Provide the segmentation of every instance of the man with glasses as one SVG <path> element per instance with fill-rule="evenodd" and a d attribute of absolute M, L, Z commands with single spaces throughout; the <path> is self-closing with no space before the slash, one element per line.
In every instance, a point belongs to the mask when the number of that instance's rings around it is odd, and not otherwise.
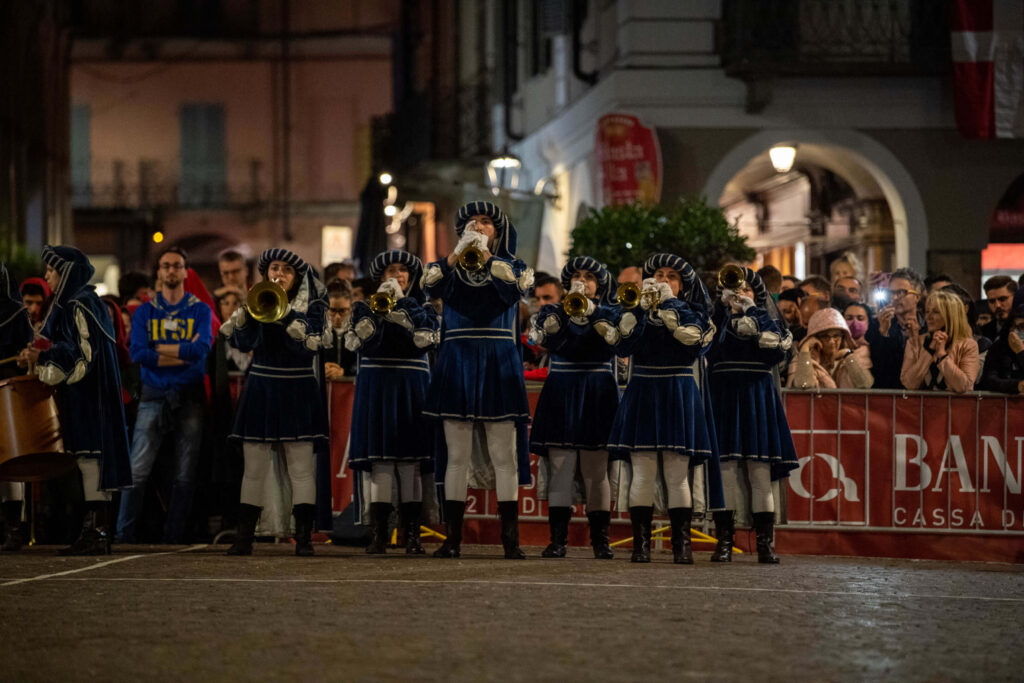
<path fill-rule="evenodd" d="M 350 282 L 342 279 L 335 279 L 327 287 L 329 305 L 328 318 L 330 325 L 330 346 L 326 345 L 320 352 L 321 360 L 324 364 L 324 376 L 331 381 L 355 376 L 357 364 L 357 354 L 345 348 L 343 340 L 345 332 L 349 329 L 349 323 L 352 312 L 352 294 Z"/>
<path fill-rule="evenodd" d="M 1014 295 L 1018 288 L 1017 284 L 1011 277 L 1004 275 L 998 275 L 989 278 L 985 281 L 983 288 L 992 316 L 991 321 L 980 328 L 979 333 L 991 340 L 998 339 L 1003 328 L 1007 323 L 1012 306 Z"/>
<path fill-rule="evenodd" d="M 243 296 L 248 292 L 249 266 L 243 254 L 234 250 L 229 250 L 220 254 L 218 261 L 218 267 L 222 282 L 222 286 L 216 289 L 214 294 L 219 297 L 228 291 L 237 291 Z"/>
<path fill-rule="evenodd" d="M 911 268 L 900 268 L 892 273 L 889 281 L 887 301 L 883 301 L 875 319 L 871 323 L 865 337 L 870 345 L 872 368 L 875 380 L 873 388 L 886 389 L 903 389 L 900 378 L 907 338 L 907 329 L 913 320 L 917 322 L 914 330 L 925 328 L 925 322 L 918 309 L 924 289 L 923 278 Z"/>
<path fill-rule="evenodd" d="M 139 306 L 132 317 L 130 352 L 132 360 L 141 366 L 143 388 L 131 448 L 132 487 L 122 493 L 117 532 L 117 542 L 134 543 L 146 485 L 165 435 L 174 435 L 176 461 L 175 476 L 162 542 L 176 544 L 184 541 L 186 521 L 192 497 L 197 458 L 201 441 L 205 399 L 204 380 L 206 357 L 212 346 L 211 313 L 209 306 L 183 289 L 188 266 L 186 253 L 178 247 L 168 247 L 158 257 L 158 291 L 155 298 Z"/>

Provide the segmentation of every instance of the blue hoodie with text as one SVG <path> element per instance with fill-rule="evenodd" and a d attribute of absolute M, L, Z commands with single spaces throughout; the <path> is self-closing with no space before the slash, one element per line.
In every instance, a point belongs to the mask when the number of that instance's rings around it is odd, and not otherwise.
<path fill-rule="evenodd" d="M 182 300 L 173 306 L 159 292 L 154 299 L 139 306 L 132 316 L 130 344 L 130 353 L 132 360 L 141 366 L 142 381 L 148 395 L 158 394 L 202 382 L 204 377 L 206 357 L 211 348 L 212 336 L 211 321 L 212 313 L 208 305 L 193 295 L 186 293 Z M 178 366 L 159 366 L 159 355 L 155 347 L 160 344 L 179 344 L 178 358 L 187 364 Z"/>

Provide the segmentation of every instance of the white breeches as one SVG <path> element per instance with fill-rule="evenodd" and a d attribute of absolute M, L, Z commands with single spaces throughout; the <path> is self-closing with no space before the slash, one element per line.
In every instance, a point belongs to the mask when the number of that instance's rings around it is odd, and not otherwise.
<path fill-rule="evenodd" d="M 17 502 L 24 501 L 24 482 L 0 482 L 0 502 Z"/>
<path fill-rule="evenodd" d="M 100 490 L 100 463 L 99 459 L 83 457 L 77 457 L 77 463 L 82 476 L 84 499 L 87 502 L 102 502 L 111 500 L 111 496 L 110 492 Z"/>
<path fill-rule="evenodd" d="M 400 502 L 405 503 L 422 501 L 422 481 L 420 475 L 419 462 L 373 462 L 370 480 L 370 499 L 372 503 L 382 502 L 391 503 L 396 473 L 398 477 Z"/>
<path fill-rule="evenodd" d="M 573 450 L 550 448 L 548 454 L 551 476 L 548 488 L 549 505 L 559 507 L 571 507 L 573 503 L 573 483 L 575 475 L 577 459 L 585 487 L 587 500 L 587 511 L 610 510 L 610 487 L 608 479 L 608 455 L 606 450 L 588 451 L 579 451 L 579 455 Z"/>
<path fill-rule="evenodd" d="M 746 465 L 751 491 L 751 511 L 755 513 L 760 512 L 774 512 L 775 510 L 769 463 L 747 460 Z M 725 507 L 729 510 L 735 510 L 738 497 L 741 489 L 739 485 L 739 460 L 730 460 L 721 462 L 721 469 Z"/>
<path fill-rule="evenodd" d="M 316 504 L 315 461 L 312 442 L 306 441 L 282 443 L 292 490 L 292 505 L 307 504 Z M 264 483 L 271 470 L 273 454 L 273 444 L 262 442 L 243 442 L 244 469 L 240 502 L 262 508 Z"/>
<path fill-rule="evenodd" d="M 518 500 L 518 467 L 516 447 L 516 425 L 513 421 L 483 422 L 488 452 L 495 474 L 496 498 L 501 502 Z M 443 422 L 448 452 L 447 468 L 445 474 L 445 495 L 448 500 L 465 501 L 472 453 L 474 422 L 447 420 Z"/>
<path fill-rule="evenodd" d="M 629 507 L 653 506 L 655 490 L 657 484 L 658 464 L 657 451 L 636 451 L 629 454 L 632 465 L 632 480 L 629 493 Z M 667 491 L 669 508 L 692 508 L 692 498 L 688 478 L 689 456 L 665 452 L 662 459 L 662 468 Z"/>

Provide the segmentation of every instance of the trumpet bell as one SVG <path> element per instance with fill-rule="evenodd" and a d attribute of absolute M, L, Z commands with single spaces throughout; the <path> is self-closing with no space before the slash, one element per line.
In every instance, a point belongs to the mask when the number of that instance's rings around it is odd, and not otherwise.
<path fill-rule="evenodd" d="M 374 314 L 383 316 L 389 313 L 394 309 L 396 302 L 394 298 L 385 292 L 377 292 L 370 296 L 368 304 L 370 309 Z"/>
<path fill-rule="evenodd" d="M 283 288 L 274 281 L 267 280 L 258 283 L 249 290 L 246 299 L 246 305 L 251 316 L 259 322 L 266 323 L 276 322 L 284 317 L 288 304 L 288 297 Z"/>
<path fill-rule="evenodd" d="M 737 265 L 733 264 L 727 264 L 718 272 L 718 282 L 721 287 L 725 289 L 735 289 L 741 286 L 745 281 L 745 274 L 744 269 Z"/>
<path fill-rule="evenodd" d="M 588 300 L 586 296 L 579 292 L 570 292 L 563 300 L 563 309 L 568 316 L 573 317 L 582 316 L 586 311 L 588 307 Z"/>
<path fill-rule="evenodd" d="M 475 246 L 469 246 L 459 254 L 458 263 L 460 267 L 469 272 L 473 272 L 481 270 L 484 266 L 483 251 Z"/>
<path fill-rule="evenodd" d="M 627 309 L 635 308 L 639 304 L 640 300 L 641 290 L 640 286 L 632 282 L 627 282 L 622 284 L 617 288 L 616 295 L 616 300 L 618 304 Z"/>

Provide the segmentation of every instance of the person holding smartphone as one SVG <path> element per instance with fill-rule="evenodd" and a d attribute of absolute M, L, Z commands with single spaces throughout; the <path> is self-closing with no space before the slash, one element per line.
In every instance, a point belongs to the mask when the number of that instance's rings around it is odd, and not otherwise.
<path fill-rule="evenodd" d="M 972 390 L 978 374 L 978 347 L 968 323 L 964 306 L 958 296 L 940 290 L 929 295 L 926 301 L 925 314 L 926 327 L 922 328 L 912 319 L 908 321 L 906 330 L 908 336 L 901 374 L 902 385 L 908 390 L 927 389 L 961 393 Z"/>
<path fill-rule="evenodd" d="M 916 322 L 918 330 L 925 327 L 925 322 L 918 310 L 924 288 L 923 278 L 910 268 L 900 268 L 891 274 L 884 296 L 879 300 L 876 291 L 875 300 L 879 307 L 877 317 L 870 325 L 865 337 L 870 349 L 871 368 L 874 379 L 873 389 L 903 389 L 900 378 L 908 336 L 907 330 L 911 322 Z"/>

